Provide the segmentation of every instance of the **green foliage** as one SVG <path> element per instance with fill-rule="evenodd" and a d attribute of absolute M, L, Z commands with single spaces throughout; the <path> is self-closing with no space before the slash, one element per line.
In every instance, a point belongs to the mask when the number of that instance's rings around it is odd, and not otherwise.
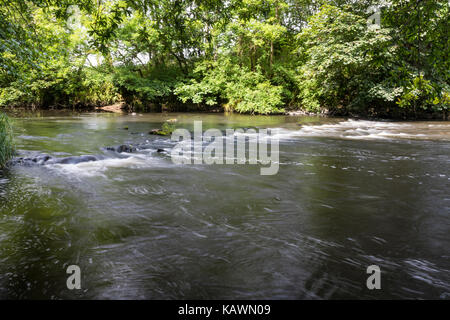
<path fill-rule="evenodd" d="M 175 129 L 175 125 L 167 122 L 163 123 L 163 124 L 161 129 L 154 129 L 149 132 L 151 134 L 165 136 L 171 135 Z"/>
<path fill-rule="evenodd" d="M 314 112 L 326 110 L 346 114 L 380 115 L 442 112 L 445 116 L 448 109 L 450 68 L 448 26 L 450 3 L 446 1 L 393 0 L 381 10 L 381 27 L 367 25 L 368 9 L 376 0 L 353 1 L 347 0 L 241 0 L 237 1 L 169 0 L 142 1 L 128 0 L 28 0 L 0 1 L 0 106 L 73 107 L 99 106 L 124 101 L 130 108 L 158 111 L 181 105 L 207 110 L 222 108 L 229 111 L 256 114 L 280 113 L 286 109 L 301 108 Z M 73 16 L 73 4 L 78 5 L 79 16 Z M 67 23 L 73 18 L 76 23 Z"/>
<path fill-rule="evenodd" d="M 397 103 L 400 107 L 407 108 L 414 108 L 417 106 L 422 109 L 426 109 L 430 108 L 439 111 L 447 110 L 450 105 L 449 96 L 450 98 L 450 91 L 448 87 L 439 92 L 432 86 L 431 81 L 424 79 L 423 75 L 413 79 L 408 85 L 404 94 L 400 98 Z"/>
<path fill-rule="evenodd" d="M 117 87 L 114 84 L 114 75 L 97 69 L 87 68 L 83 73 L 80 89 L 78 92 L 74 92 L 74 99 L 78 104 L 87 105 L 93 105 L 98 106 L 114 104 L 116 102 L 122 99 Z"/>
<path fill-rule="evenodd" d="M 188 100 L 198 104 L 203 103 L 211 106 L 218 105 L 220 101 L 224 102 L 227 111 L 237 111 L 243 113 L 255 113 L 266 114 L 283 112 L 282 108 L 278 108 L 282 105 L 282 87 L 273 85 L 264 77 L 260 71 L 251 71 L 244 67 L 240 67 L 228 59 L 223 59 L 217 62 L 205 63 L 200 65 L 195 71 L 196 75 L 200 80 L 193 79 L 188 84 L 179 84 L 174 91 L 184 103 Z"/>
<path fill-rule="evenodd" d="M 164 122 L 160 131 L 163 135 L 171 135 L 172 133 L 175 129 L 175 126 L 176 125 L 165 122 L 165 124 Z"/>
<path fill-rule="evenodd" d="M 394 28 L 396 32 L 392 32 L 393 42 L 398 47 L 396 61 L 402 71 L 402 77 L 398 78 L 404 90 L 397 103 L 402 109 L 423 110 L 428 112 L 439 111 L 445 115 L 449 107 L 448 97 L 450 90 L 450 61 L 449 57 L 450 51 L 450 39 L 448 35 L 448 30 L 450 10 L 450 1 L 406 1 L 394 0 L 390 6 L 386 8 L 383 17 L 383 23 Z"/>
<path fill-rule="evenodd" d="M 234 81 L 228 82 L 225 92 L 228 102 L 227 107 L 242 113 L 257 113 L 261 114 L 280 113 L 284 111 L 280 106 L 282 105 L 282 87 L 273 85 L 258 72 L 247 71 L 235 75 Z"/>
<path fill-rule="evenodd" d="M 53 19 L 52 7 L 49 11 L 30 5 L 28 9 L 34 23 L 31 35 L 27 34 L 29 38 L 25 40 L 23 52 L 7 50 L 0 53 L 6 63 L 0 66 L 0 106 L 17 106 L 60 107 L 95 105 L 112 102 L 119 98 L 108 74 L 98 72 L 94 69 L 85 67 L 86 59 L 90 51 L 83 47 L 87 37 L 82 29 L 73 30 L 69 29 L 65 21 Z M 24 25 L 29 21 L 23 21 Z"/>
<path fill-rule="evenodd" d="M 4 168 L 12 157 L 14 152 L 13 134 L 11 124 L 9 118 L 5 114 L 0 112 L 0 168 Z"/>
<path fill-rule="evenodd" d="M 299 35 L 299 51 L 306 61 L 299 66 L 299 75 L 298 79 L 302 103 L 307 110 L 314 111 L 319 111 L 321 107 L 333 110 L 344 106 L 351 110 L 363 112 L 369 107 L 380 105 L 392 104 L 398 98 L 402 91 L 395 80 L 396 73 L 394 67 L 396 49 L 390 45 L 390 30 L 382 28 L 368 28 L 366 20 L 358 15 L 336 7 L 326 5 L 310 19 L 308 28 L 304 29 Z"/>
<path fill-rule="evenodd" d="M 159 79 L 150 77 L 142 77 L 137 73 L 125 68 L 123 69 L 118 69 L 118 72 L 114 76 L 114 84 L 118 89 L 125 101 L 131 104 L 134 98 L 142 102 L 142 103 L 155 101 L 171 93 L 171 86 L 172 84 L 170 80 L 166 81 Z"/>

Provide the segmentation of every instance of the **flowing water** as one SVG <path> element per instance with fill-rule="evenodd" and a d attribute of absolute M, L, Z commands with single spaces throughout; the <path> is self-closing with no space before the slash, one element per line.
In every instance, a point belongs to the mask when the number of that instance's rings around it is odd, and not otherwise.
<path fill-rule="evenodd" d="M 39 166 L 16 165 L 0 173 L 0 298 L 65 299 L 279 299 L 406 298 L 450 299 L 450 124 L 446 122 L 378 122 L 305 117 L 221 115 L 217 114 L 142 114 L 132 115 L 98 114 L 34 113 L 14 117 L 17 148 L 22 156 L 45 154 L 55 157 L 79 155 L 101 155 L 103 160 L 73 164 L 54 164 Z M 170 118 L 178 118 L 177 127 L 192 129 L 193 120 L 203 120 L 203 128 L 272 128 L 272 133 L 280 139 L 278 175 L 261 176 L 259 165 L 177 165 L 172 162 L 170 153 L 156 153 L 158 147 L 170 151 L 176 143 L 167 138 L 147 134 Z M 114 155 L 102 148 L 124 144 L 147 143 L 155 147 L 137 153 Z M 67 290 L 68 265 L 80 265 L 82 278 L 81 290 Z M 381 270 L 381 290 L 368 290 L 366 267 L 377 264 Z"/>

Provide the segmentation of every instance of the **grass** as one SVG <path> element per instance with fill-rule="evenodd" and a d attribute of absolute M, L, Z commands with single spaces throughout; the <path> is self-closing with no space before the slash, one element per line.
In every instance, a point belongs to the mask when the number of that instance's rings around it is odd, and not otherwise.
<path fill-rule="evenodd" d="M 0 168 L 4 168 L 7 164 L 9 160 L 13 157 L 14 151 L 13 133 L 10 118 L 5 114 L 0 111 Z"/>

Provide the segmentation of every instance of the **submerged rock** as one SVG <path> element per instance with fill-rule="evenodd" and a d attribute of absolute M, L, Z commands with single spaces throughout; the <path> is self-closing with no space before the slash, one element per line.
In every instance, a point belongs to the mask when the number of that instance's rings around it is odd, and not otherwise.
<path fill-rule="evenodd" d="M 121 153 L 125 152 L 126 153 L 131 153 L 136 151 L 136 148 L 131 145 L 120 145 L 116 150 L 116 152 Z"/>
<path fill-rule="evenodd" d="M 73 156 L 62 158 L 52 158 L 45 162 L 45 164 L 76 164 L 84 162 L 96 161 L 99 160 L 97 157 L 90 155 L 85 155 L 81 156 Z"/>
<path fill-rule="evenodd" d="M 24 157 L 14 158 L 10 163 L 13 165 L 36 165 L 59 164 L 76 164 L 84 162 L 95 161 L 100 160 L 96 157 L 91 155 L 75 156 L 66 157 L 60 158 L 55 158 L 48 155 L 40 155 L 42 156 L 32 157 L 33 158 L 28 157 Z"/>
<path fill-rule="evenodd" d="M 19 164 L 24 165 L 37 165 L 44 164 L 53 158 L 48 155 L 40 155 L 42 156 L 32 157 L 33 158 L 27 157 L 23 157 L 13 158 L 10 162 L 11 165 Z"/>
<path fill-rule="evenodd" d="M 126 144 L 115 147 L 105 147 L 104 149 L 108 151 L 111 151 L 119 153 L 131 153 L 137 151 L 136 147 L 135 147 L 132 145 L 124 145 Z"/>
<path fill-rule="evenodd" d="M 96 161 L 101 160 L 105 158 L 104 156 L 84 155 L 78 156 L 60 157 L 62 158 L 54 157 L 45 154 L 32 157 L 17 157 L 12 159 L 9 163 L 11 165 L 23 165 L 27 166 L 34 165 L 61 164 L 76 164 L 84 162 Z M 141 150 L 153 149 L 156 146 L 146 143 L 141 143 L 143 144 L 131 145 L 125 144 L 114 147 L 106 147 L 102 150 L 110 151 L 118 153 L 130 153 L 137 152 Z M 167 151 L 157 147 L 156 152 L 159 153 L 164 153 Z"/>

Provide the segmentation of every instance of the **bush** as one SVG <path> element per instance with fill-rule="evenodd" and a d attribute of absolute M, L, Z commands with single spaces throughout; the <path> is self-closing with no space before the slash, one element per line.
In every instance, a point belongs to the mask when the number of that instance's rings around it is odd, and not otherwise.
<path fill-rule="evenodd" d="M 176 74 L 171 73 L 172 70 L 165 70 L 166 74 L 163 73 L 158 70 L 153 70 L 148 74 L 144 74 L 138 67 L 134 70 L 126 67 L 118 67 L 113 78 L 114 85 L 127 104 L 135 108 L 145 110 L 151 104 L 159 104 L 168 100 L 172 94 L 172 87 L 174 86 Z"/>
<path fill-rule="evenodd" d="M 193 79 L 188 83 L 182 83 L 178 85 L 174 91 L 180 100 L 185 103 L 190 100 L 195 103 L 203 103 L 210 106 L 218 105 L 221 102 L 225 102 L 225 109 L 228 111 L 236 111 L 241 113 L 264 114 L 279 113 L 285 111 L 279 107 L 283 104 L 282 97 L 283 91 L 283 87 L 273 85 L 259 70 L 251 71 L 245 67 L 241 67 L 228 59 L 227 59 L 210 64 L 206 63 L 196 68 L 195 74 L 200 80 Z"/>
<path fill-rule="evenodd" d="M 80 90 L 75 96 L 75 101 L 82 105 L 91 105 L 100 106 L 113 104 L 121 100 L 121 97 L 113 82 L 113 75 L 102 69 L 97 70 L 92 68 L 86 68 L 83 74 L 83 79 Z"/>

